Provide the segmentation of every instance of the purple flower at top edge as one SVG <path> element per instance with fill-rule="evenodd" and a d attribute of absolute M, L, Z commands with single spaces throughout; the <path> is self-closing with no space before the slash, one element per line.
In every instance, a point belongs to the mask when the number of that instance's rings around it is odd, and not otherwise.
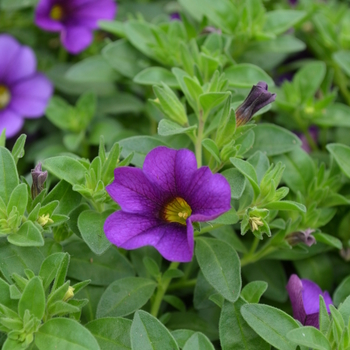
<path fill-rule="evenodd" d="M 53 87 L 50 81 L 42 74 L 36 71 L 37 65 L 35 54 L 31 48 L 19 44 L 14 38 L 6 34 L 0 35 L 0 133 L 6 128 L 6 137 L 11 137 L 18 133 L 22 127 L 24 122 L 23 118 L 37 118 L 43 115 L 47 104 L 53 92 Z"/>
<path fill-rule="evenodd" d="M 293 317 L 299 321 L 306 326 L 313 326 L 319 329 L 319 309 L 320 311 L 319 296 L 322 295 L 323 297 L 327 308 L 328 314 L 330 311 L 328 306 L 333 304 L 332 300 L 327 291 L 323 292 L 319 286 L 315 283 L 309 280 L 305 279 L 300 279 L 297 275 L 293 274 L 290 278 L 286 287 L 291 301 L 293 312 Z"/>
<path fill-rule="evenodd" d="M 264 82 L 260 82 L 256 85 L 254 85 L 249 94 L 241 105 L 237 108 L 236 113 L 236 125 L 239 126 L 245 124 L 251 120 L 252 116 L 262 108 L 267 105 L 273 102 L 276 98 L 276 94 L 268 92 L 268 84 Z"/>
<path fill-rule="evenodd" d="M 93 30 L 98 29 L 98 20 L 113 20 L 115 16 L 117 7 L 116 3 L 112 0 L 40 0 L 36 8 L 35 15 L 35 24 L 46 31 L 60 32 L 62 45 L 72 54 L 76 54 L 82 51 L 90 45 L 93 39 Z"/>
<path fill-rule="evenodd" d="M 186 149 L 176 150 L 165 147 L 157 147 L 146 156 L 142 170 L 138 168 L 128 167 L 115 168 L 115 180 L 105 188 L 109 194 L 120 206 L 121 210 L 110 215 L 105 222 L 104 231 L 108 240 L 117 246 L 126 249 L 134 249 L 148 245 L 154 246 L 166 260 L 181 262 L 188 262 L 192 260 L 194 244 L 194 235 L 193 222 L 201 222 L 213 220 L 230 209 L 231 190 L 228 181 L 220 174 L 213 174 L 208 167 L 202 167 L 198 169 L 194 153 Z"/>

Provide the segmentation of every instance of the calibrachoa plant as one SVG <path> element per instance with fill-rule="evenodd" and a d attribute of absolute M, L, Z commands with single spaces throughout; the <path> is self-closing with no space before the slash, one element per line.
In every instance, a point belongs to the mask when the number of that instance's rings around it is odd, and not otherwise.
<path fill-rule="evenodd" d="M 211 350 L 294 349 L 350 350 L 350 143 L 348 135 L 350 124 L 350 9 L 343 1 L 183 0 L 56 0 L 24 1 L 4 0 L 0 2 L 0 347 L 5 350 L 29 349 L 34 350 Z"/>

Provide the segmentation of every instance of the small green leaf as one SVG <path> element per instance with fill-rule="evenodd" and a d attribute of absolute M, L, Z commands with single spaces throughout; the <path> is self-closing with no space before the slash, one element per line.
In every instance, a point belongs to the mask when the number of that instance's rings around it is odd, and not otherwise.
<path fill-rule="evenodd" d="M 333 301 L 336 306 L 339 306 L 350 294 L 350 276 L 345 277 L 336 289 L 333 296 Z"/>
<path fill-rule="evenodd" d="M 137 74 L 133 79 L 135 83 L 143 85 L 153 85 L 158 84 L 162 82 L 173 88 L 178 88 L 178 84 L 176 79 L 174 75 L 168 70 L 162 67 L 149 67 Z"/>
<path fill-rule="evenodd" d="M 238 199 L 242 196 L 246 184 L 246 180 L 245 176 L 237 169 L 231 168 L 222 172 L 221 174 L 226 178 L 230 185 L 231 189 L 231 198 Z"/>
<path fill-rule="evenodd" d="M 350 177 L 350 164 L 348 160 L 350 159 L 350 147 L 342 144 L 337 144 L 333 143 L 335 144 L 329 144 L 326 146 L 327 150 L 331 153 L 335 160 L 338 164 L 341 169 L 345 174 L 348 177 Z"/>
<path fill-rule="evenodd" d="M 3 200 L 6 205 L 9 200 L 10 196 L 12 192 L 19 182 L 17 170 L 15 162 L 11 153 L 4 147 L 0 147 L 0 196 Z"/>
<path fill-rule="evenodd" d="M 175 340 L 171 334 L 161 322 L 156 318 L 144 311 L 140 310 L 135 313 L 135 314 L 130 333 L 132 348 L 134 350 L 179 350 L 178 346 Z"/>
<path fill-rule="evenodd" d="M 183 127 L 176 123 L 170 120 L 164 119 L 163 119 L 159 122 L 158 127 L 158 134 L 162 136 L 167 136 L 180 134 L 187 133 L 191 133 L 195 130 L 197 129 L 197 125 L 193 125 L 188 127 Z"/>
<path fill-rule="evenodd" d="M 23 157 L 25 153 L 24 148 L 27 136 L 28 135 L 22 134 L 16 141 L 12 149 L 12 152 L 11 152 L 15 162 L 17 165 L 18 160 Z"/>
<path fill-rule="evenodd" d="M 264 31 L 273 33 L 277 35 L 286 32 L 290 28 L 303 19 L 307 14 L 305 11 L 289 10 L 280 9 L 278 10 L 270 11 L 266 13 L 266 20 L 264 26 Z"/>
<path fill-rule="evenodd" d="M 188 339 L 183 348 L 183 350 L 215 350 L 215 349 L 213 345 L 207 337 L 203 334 L 199 332 L 196 332 Z"/>
<path fill-rule="evenodd" d="M 17 232 L 18 233 L 11 234 L 7 236 L 8 241 L 12 244 L 23 247 L 36 247 L 43 246 L 44 244 L 44 240 L 42 235 L 40 231 L 34 224 L 32 221 L 26 221 L 20 228 Z"/>
<path fill-rule="evenodd" d="M 350 76 L 350 51 L 342 50 L 337 52 L 336 51 L 333 55 L 333 58 L 337 64 L 341 67 L 348 76 Z"/>
<path fill-rule="evenodd" d="M 143 306 L 153 294 L 156 284 L 153 280 L 139 277 L 128 277 L 111 283 L 102 296 L 98 305 L 97 312 L 97 318 L 106 317 L 114 317 L 125 316 L 134 312 Z"/>
<path fill-rule="evenodd" d="M 301 328 L 292 330 L 287 334 L 287 338 L 295 344 L 305 346 L 317 350 L 330 350 L 332 349 L 330 344 L 326 337 L 316 328 L 311 326 L 307 326 Z"/>
<path fill-rule="evenodd" d="M 303 204 L 297 203 L 299 202 L 290 201 L 284 200 L 286 201 L 271 202 L 267 204 L 264 206 L 266 209 L 275 210 L 286 210 L 303 212 L 305 213 L 306 212 L 306 208 Z"/>
<path fill-rule="evenodd" d="M 9 215 L 13 208 L 14 207 L 16 207 L 20 216 L 24 215 L 27 205 L 28 200 L 28 196 L 27 185 L 23 183 L 16 186 L 16 188 L 12 191 L 7 207 L 7 214 Z"/>
<path fill-rule="evenodd" d="M 222 241 L 211 238 L 200 238 L 196 240 L 196 248 L 195 250 L 197 259 L 203 273 L 208 282 L 226 299 L 233 302 L 239 297 L 241 286 L 240 263 L 237 253 L 231 246 Z"/>
<path fill-rule="evenodd" d="M 258 303 L 261 297 L 267 289 L 268 285 L 267 282 L 263 281 L 254 281 L 249 283 L 242 289 L 241 296 L 245 300 L 249 303 Z"/>
<path fill-rule="evenodd" d="M 208 138 L 202 140 L 202 145 L 214 158 L 220 165 L 221 162 L 220 157 L 220 153 L 218 147 L 214 141 Z"/>

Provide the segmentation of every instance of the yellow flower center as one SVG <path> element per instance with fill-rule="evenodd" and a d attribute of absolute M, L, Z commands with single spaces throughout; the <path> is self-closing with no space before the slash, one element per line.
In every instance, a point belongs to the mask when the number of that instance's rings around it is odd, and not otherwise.
<path fill-rule="evenodd" d="M 37 221 L 41 226 L 45 226 L 47 224 L 51 224 L 55 222 L 51 219 L 49 214 L 44 214 L 40 216 L 37 220 Z"/>
<path fill-rule="evenodd" d="M 187 202 L 182 198 L 180 197 L 176 197 L 176 198 L 166 204 L 164 208 L 161 213 L 161 218 L 168 222 L 175 222 L 179 223 L 183 225 L 186 225 L 186 219 L 190 216 L 192 212 L 191 208 Z"/>
<path fill-rule="evenodd" d="M 250 225 L 252 232 L 259 230 L 259 227 L 264 225 L 264 224 L 261 219 L 262 218 L 256 217 L 251 217 L 250 220 Z"/>
<path fill-rule="evenodd" d="M 51 20 L 52 19 L 58 21 L 59 21 L 63 18 L 64 14 L 64 10 L 63 10 L 62 6 L 58 5 L 54 5 L 51 10 L 50 13 Z"/>
<path fill-rule="evenodd" d="M 9 89 L 5 86 L 4 85 L 0 85 L 0 110 L 4 109 L 9 103 L 11 99 L 11 95 Z"/>

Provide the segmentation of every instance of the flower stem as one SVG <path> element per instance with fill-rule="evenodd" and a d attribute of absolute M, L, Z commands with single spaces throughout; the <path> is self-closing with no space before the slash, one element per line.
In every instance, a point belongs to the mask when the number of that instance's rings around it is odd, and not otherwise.
<path fill-rule="evenodd" d="M 170 283 L 172 279 L 173 278 L 161 278 L 159 282 L 158 283 L 157 291 L 151 307 L 151 314 L 156 317 L 157 317 L 161 303 Z M 175 269 L 179 266 L 180 262 L 172 262 L 169 267 L 168 270 Z"/>
<path fill-rule="evenodd" d="M 168 289 L 168 291 L 180 290 L 181 289 L 186 288 L 193 287 L 196 285 L 197 281 L 197 279 L 196 278 L 189 280 L 179 281 L 170 285 Z"/>

